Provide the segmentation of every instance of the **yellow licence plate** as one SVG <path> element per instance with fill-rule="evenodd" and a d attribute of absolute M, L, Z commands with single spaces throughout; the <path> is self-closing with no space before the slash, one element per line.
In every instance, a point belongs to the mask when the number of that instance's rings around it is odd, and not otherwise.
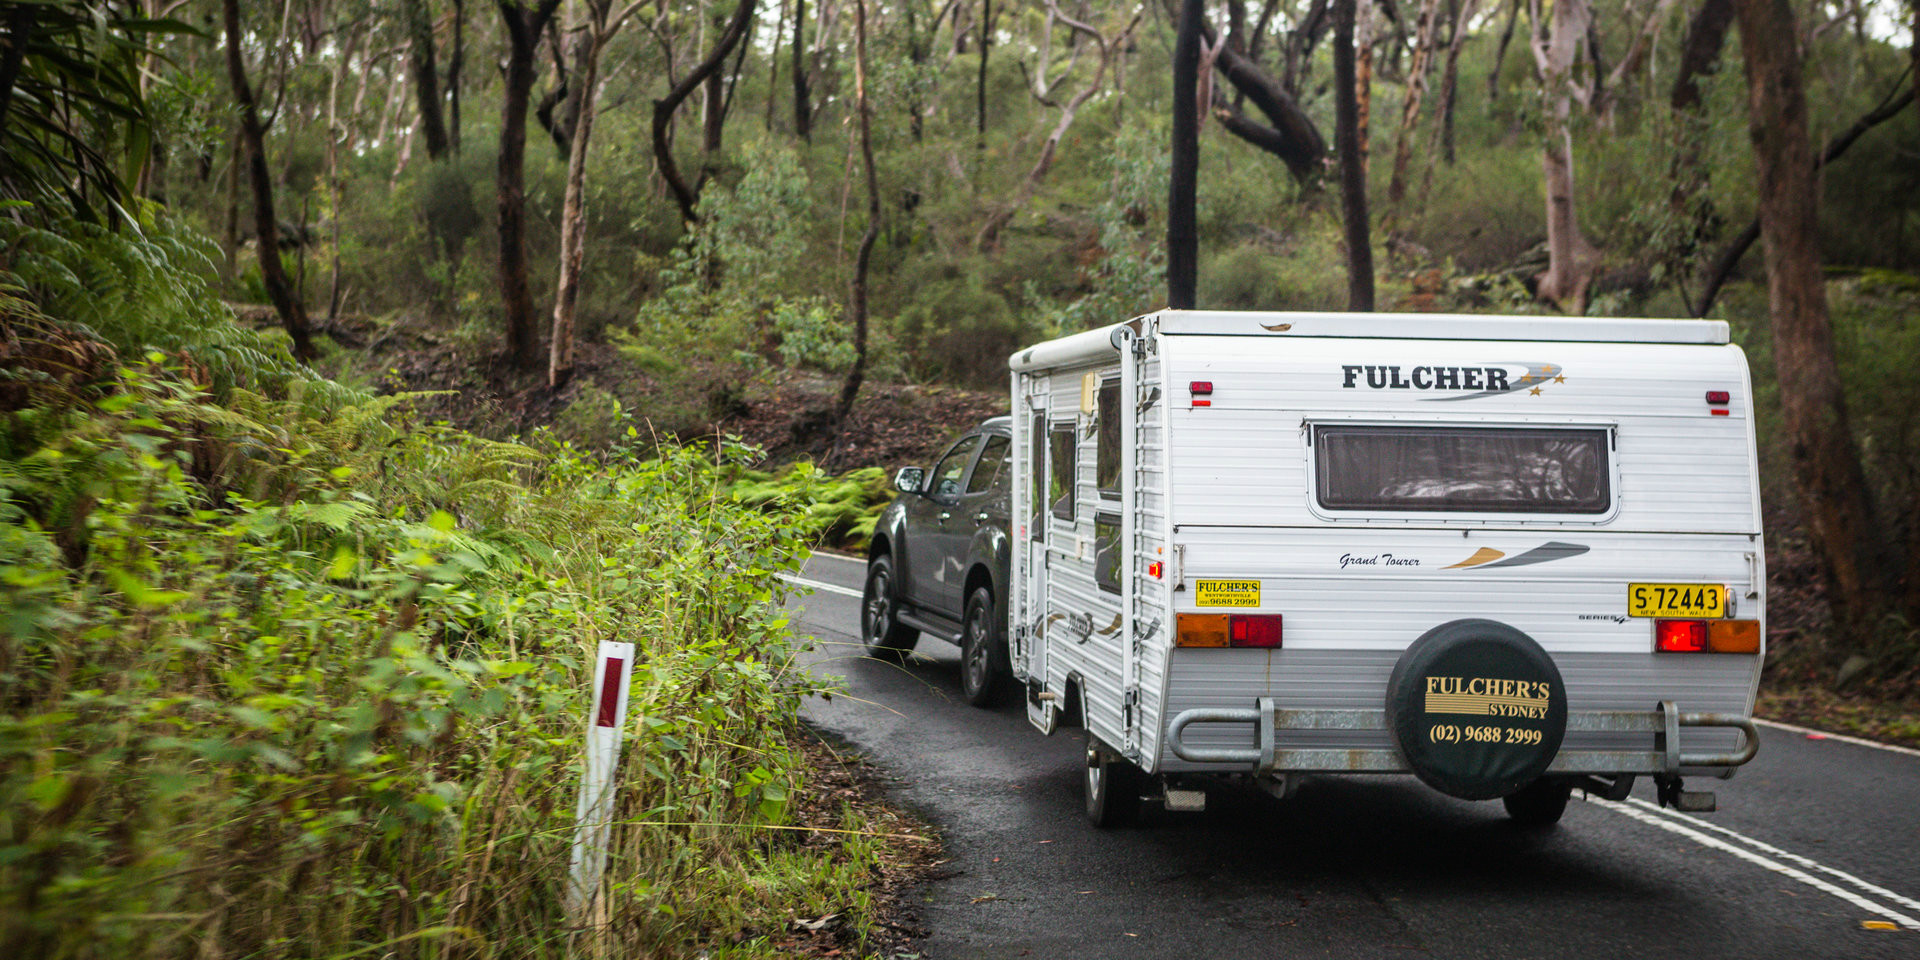
<path fill-rule="evenodd" d="M 1717 618 L 1725 615 L 1725 586 L 1715 584 L 1650 583 L 1630 583 L 1628 591 L 1628 615 L 1634 617 L 1664 617 Z"/>

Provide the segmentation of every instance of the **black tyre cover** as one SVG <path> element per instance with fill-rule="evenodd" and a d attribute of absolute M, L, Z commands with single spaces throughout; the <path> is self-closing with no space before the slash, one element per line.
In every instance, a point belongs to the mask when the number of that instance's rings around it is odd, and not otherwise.
<path fill-rule="evenodd" d="M 1542 775 L 1559 750 L 1566 726 L 1566 696 L 1563 680 L 1551 657 L 1529 636 L 1507 625 L 1485 619 L 1462 619 L 1437 626 L 1417 639 L 1396 663 L 1387 688 L 1386 711 L 1387 724 L 1398 747 L 1417 777 L 1439 791 L 1461 799 L 1482 800 L 1509 795 Z"/>

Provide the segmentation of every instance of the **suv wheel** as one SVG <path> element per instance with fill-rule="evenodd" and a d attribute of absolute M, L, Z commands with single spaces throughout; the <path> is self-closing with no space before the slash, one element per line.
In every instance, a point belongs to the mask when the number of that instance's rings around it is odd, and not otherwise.
<path fill-rule="evenodd" d="M 1007 679 L 998 666 L 1001 635 L 992 592 L 988 587 L 978 587 L 969 595 L 964 616 L 964 629 L 961 647 L 961 685 L 964 698 L 969 704 L 979 707 L 992 706 L 1002 698 Z"/>
<path fill-rule="evenodd" d="M 863 594 L 861 613 L 862 638 L 870 655 L 905 653 L 913 649 L 919 639 L 919 631 L 898 622 L 899 600 L 890 556 L 883 554 L 871 558 Z"/>

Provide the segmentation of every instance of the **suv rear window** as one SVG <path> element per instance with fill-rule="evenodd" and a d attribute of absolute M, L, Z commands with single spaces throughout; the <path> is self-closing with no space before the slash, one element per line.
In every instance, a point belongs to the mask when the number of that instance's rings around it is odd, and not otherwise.
<path fill-rule="evenodd" d="M 1322 508 L 1337 510 L 1600 514 L 1611 508 L 1608 430 L 1564 428 L 1318 425 L 1314 428 L 1317 498 Z"/>

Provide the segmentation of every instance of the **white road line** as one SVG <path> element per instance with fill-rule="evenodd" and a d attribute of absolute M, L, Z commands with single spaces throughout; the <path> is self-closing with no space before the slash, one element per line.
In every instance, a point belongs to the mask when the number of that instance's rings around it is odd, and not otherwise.
<path fill-rule="evenodd" d="M 1647 811 L 1683 821 L 1693 826 L 1731 837 L 1762 852 L 1829 875 L 1851 884 L 1863 891 L 1889 900 L 1910 910 L 1920 911 L 1920 902 L 1871 883 L 1849 873 L 1825 865 L 1806 857 L 1784 850 L 1720 825 L 1677 811 L 1661 809 L 1655 804 L 1634 797 L 1625 802 Z"/>
<path fill-rule="evenodd" d="M 1756 717 L 1753 721 L 1758 725 L 1817 737 L 1912 756 L 1920 757 L 1920 750 L 1877 742 L 1869 740 Z"/>
<path fill-rule="evenodd" d="M 859 564 L 864 566 L 869 562 L 865 558 L 849 556 L 816 550 L 810 554 L 810 558 L 824 558 Z"/>
<path fill-rule="evenodd" d="M 1821 878 L 1690 827 L 1676 820 L 1640 809 L 1630 803 L 1618 803 L 1592 798 L 1589 802 L 1656 827 L 1691 839 L 1703 846 L 1722 851 L 1841 899 L 1867 912 L 1894 922 L 1909 930 L 1920 931 L 1920 921 Z"/>
<path fill-rule="evenodd" d="M 834 593 L 856 598 L 862 598 L 862 591 L 838 585 L 780 573 L 779 578 L 793 584 L 827 592 Z"/>

